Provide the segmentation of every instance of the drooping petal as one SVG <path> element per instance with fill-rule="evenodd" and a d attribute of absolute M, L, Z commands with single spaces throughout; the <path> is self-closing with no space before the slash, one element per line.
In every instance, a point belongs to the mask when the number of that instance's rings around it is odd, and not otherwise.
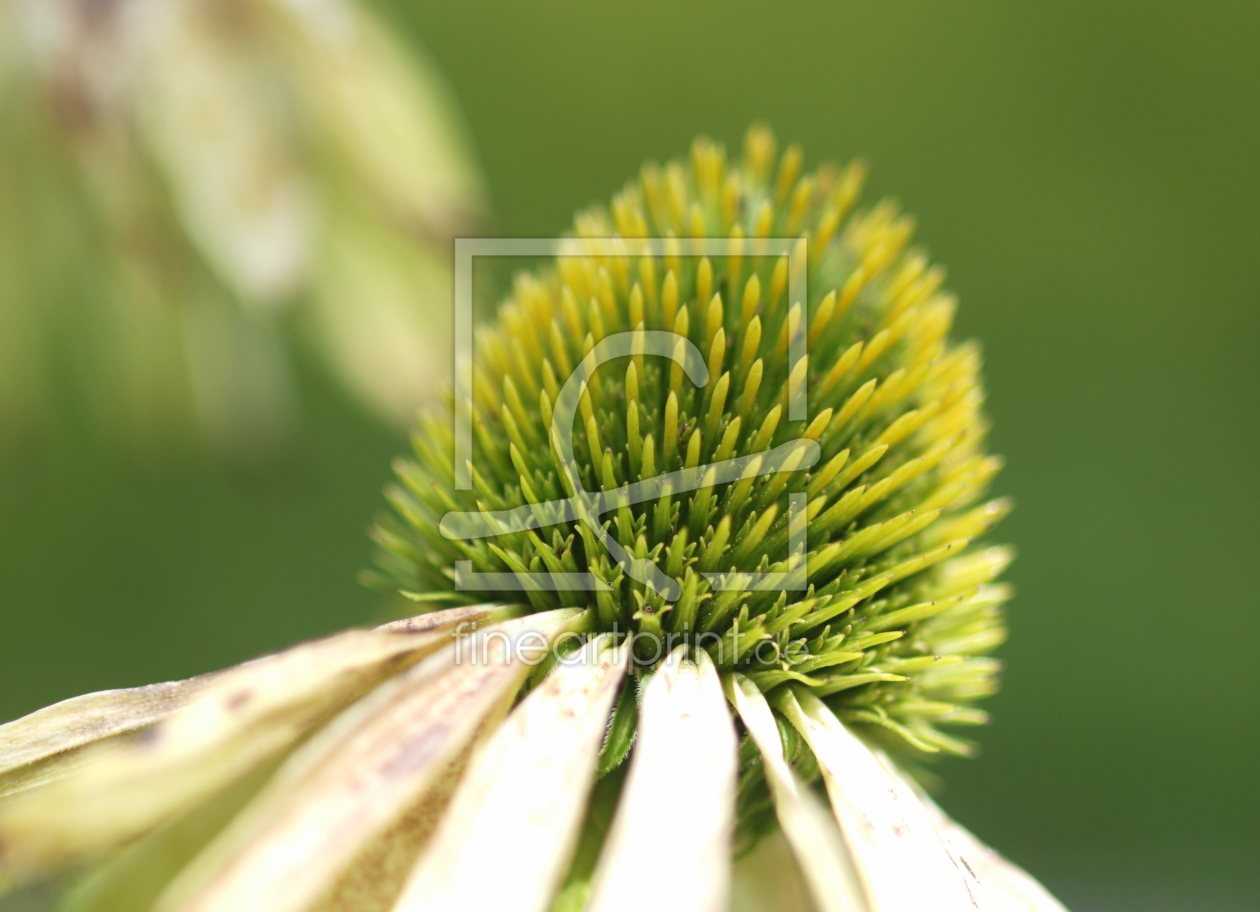
<path fill-rule="evenodd" d="M 872 912 L 970 912 L 982 908 L 979 887 L 973 876 L 937 832 L 925 807 L 911 787 L 889 774 L 875 754 L 836 718 L 821 700 L 805 691 L 784 689 L 776 704 L 805 738 L 819 761 L 835 815 L 865 885 Z"/>
<path fill-rule="evenodd" d="M 881 761 L 889 772 L 917 793 L 938 831 L 951 845 L 968 869 L 975 873 L 982 893 L 987 901 L 985 908 L 998 912 L 1067 912 L 1066 908 L 1043 886 L 1027 872 L 984 843 L 950 817 L 899 770 L 887 756 L 880 755 Z"/>
<path fill-rule="evenodd" d="M 0 798 L 65 774 L 71 764 L 68 756 L 89 744 L 144 729 L 166 717 L 211 683 L 215 676 L 210 674 L 185 680 L 87 694 L 66 700 L 0 726 Z"/>
<path fill-rule="evenodd" d="M 433 835 L 447 811 L 451 798 L 479 743 L 502 722 L 511 701 L 510 696 L 486 715 L 469 743 L 437 773 L 419 801 L 408 809 L 399 820 L 367 842 L 333 884 L 308 908 L 308 912 L 390 912 L 418 857 Z"/>
<path fill-rule="evenodd" d="M 524 617 L 460 640 L 384 684 L 332 722 L 284 764 L 260 795 L 163 895 L 155 907 L 162 912 L 296 912 L 316 906 L 365 848 L 421 803 L 426 792 L 473 739 L 487 716 L 506 706 L 531 668 L 521 648 L 529 637 L 543 648 L 579 616 L 577 611 L 563 610 Z"/>
<path fill-rule="evenodd" d="M 440 827 L 406 885 L 395 908 L 396 912 L 456 912 L 467 909 L 493 909 L 499 912 L 545 912 L 563 873 L 576 837 L 612 703 L 625 669 L 627 650 L 596 639 L 554 669 L 537 689 L 519 706 L 474 759 Z M 494 876 L 486 876 L 487 860 L 493 861 Z"/>
<path fill-rule="evenodd" d="M 681 646 L 656 671 L 644 691 L 638 736 L 620 803 L 594 878 L 589 912 L 639 912 L 646 907 L 661 912 L 724 912 L 728 904 L 733 811 L 738 747 L 718 676 L 706 652 L 697 652 L 697 662 L 688 661 Z"/>
<path fill-rule="evenodd" d="M 455 609 L 374 630 L 351 630 L 216 673 L 179 707 L 132 737 L 115 737 L 62 752 L 34 766 L 43 784 L 0 800 L 0 870 L 18 879 L 65 865 L 91 853 L 121 845 L 177 817 L 284 750 L 316 724 L 382 679 L 452 641 L 450 628 L 502 616 L 506 609 L 485 606 Z M 36 732 L 43 727 L 20 720 L 10 725 Z M 33 772 L 31 763 L 17 771 Z M 80 708 L 93 709 L 92 700 Z"/>
<path fill-rule="evenodd" d="M 729 681 L 728 691 L 741 719 L 762 755 L 767 779 L 771 788 L 779 821 L 810 888 L 815 903 L 821 912 L 867 912 L 869 907 L 854 868 L 853 860 L 831 815 L 810 789 L 797 777 L 784 757 L 781 738 L 770 707 L 760 690 L 746 678 L 738 674 Z"/>
<path fill-rule="evenodd" d="M 985 844 L 942 812 L 939 825 L 940 830 L 975 874 L 993 912 L 1067 912 L 1066 908 L 1043 886 L 1028 873 Z"/>
<path fill-rule="evenodd" d="M 147 909 L 185 865 L 213 838 L 257 791 L 274 768 L 274 764 L 267 764 L 203 803 L 193 810 L 125 848 L 79 881 L 57 901 L 57 912 L 127 912 Z"/>
<path fill-rule="evenodd" d="M 483 604 L 454 607 L 389 622 L 372 628 L 375 632 L 394 633 L 423 633 L 438 630 L 447 630 L 466 622 L 470 626 L 462 628 L 462 632 L 471 631 L 474 627 L 483 626 L 496 621 L 510 619 L 521 610 L 512 606 Z"/>

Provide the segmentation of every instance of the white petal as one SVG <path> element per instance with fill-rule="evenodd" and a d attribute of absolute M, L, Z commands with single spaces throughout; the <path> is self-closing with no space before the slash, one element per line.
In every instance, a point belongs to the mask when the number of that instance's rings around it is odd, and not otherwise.
<path fill-rule="evenodd" d="M 982 891 L 989 901 L 989 907 L 996 912 L 1067 912 L 1066 908 L 1043 886 L 1023 869 L 1008 860 L 949 818 L 944 818 L 941 830 L 964 861 L 978 877 Z"/>
<path fill-rule="evenodd" d="M 726 912 L 729 894 L 732 821 L 737 768 L 737 748 L 733 727 L 716 671 L 706 653 L 698 652 L 698 664 L 684 660 L 681 646 L 660 666 L 647 685 L 641 706 L 638 738 L 616 816 L 596 872 L 588 912 L 674 912 Z"/>
<path fill-rule="evenodd" d="M 76 882 L 57 902 L 56 912 L 125 912 L 129 910 L 147 910 L 162 891 L 179 872 L 232 818 L 259 789 L 275 765 L 268 764 L 176 820 L 132 844 Z"/>
<path fill-rule="evenodd" d="M 69 755 L 90 744 L 143 729 L 163 719 L 211 682 L 215 676 L 211 674 L 182 681 L 163 683 L 128 689 L 103 691 L 75 697 L 37 711 L 0 727 L 0 797 L 28 788 L 64 774 L 72 764 Z"/>
<path fill-rule="evenodd" d="M 780 824 L 808 883 L 815 902 L 821 912 L 867 912 L 867 902 L 855 872 L 852 858 L 830 814 L 811 789 L 799 780 L 784 757 L 780 735 L 770 707 L 759 689 L 743 676 L 736 675 L 727 688 L 743 722 L 762 755 L 767 779 L 771 788 Z"/>
<path fill-rule="evenodd" d="M 378 632 L 401 633 L 418 633 L 448 629 L 462 622 L 484 625 L 495 620 L 505 619 L 520 611 L 513 606 L 486 604 L 454 607 L 389 622 L 372 629 Z"/>
<path fill-rule="evenodd" d="M 376 630 L 351 630 L 217 673 L 180 707 L 143 732 L 143 737 L 111 740 L 81 750 L 81 755 L 58 754 L 58 779 L 0 800 L 0 870 L 11 869 L 20 877 L 62 865 L 80 856 L 124 843 L 178 816 L 284 750 L 316 724 L 384 678 L 451 642 L 451 624 L 474 624 L 478 616 L 495 616 L 499 609 L 486 606 L 475 610 L 459 609 Z M 35 733 L 44 728 L 21 720 L 11 724 Z M 45 779 L 52 773 L 42 765 L 36 771 Z"/>
<path fill-rule="evenodd" d="M 395 906 L 396 912 L 485 909 L 501 912 L 545 912 L 563 875 L 577 834 L 612 703 L 625 670 L 627 650 L 598 640 L 590 642 L 552 672 L 509 717 L 472 762 L 443 821 Z M 486 861 L 493 860 L 494 876 L 486 876 Z"/>
<path fill-rule="evenodd" d="M 918 794 L 938 831 L 947 839 L 963 862 L 977 876 L 981 891 L 988 902 L 987 907 L 995 912 L 1067 912 L 1066 908 L 1041 885 L 1035 878 L 988 846 L 951 818 L 934 802 L 905 777 L 887 757 L 880 756 L 885 767 Z"/>
<path fill-rule="evenodd" d="M 163 895 L 156 907 L 164 912 L 300 912 L 318 903 L 369 845 L 419 803 L 426 792 L 477 733 L 484 719 L 511 699 L 531 667 L 509 643 L 520 643 L 535 630 L 538 642 L 546 643 L 579 616 L 575 611 L 563 610 L 517 619 L 462 640 L 385 683 L 338 718 L 289 759 L 254 802 Z"/>
<path fill-rule="evenodd" d="M 888 773 L 874 753 L 836 718 L 819 699 L 803 691 L 785 691 L 778 705 L 809 742 L 822 769 L 834 811 L 864 882 L 873 912 L 971 912 L 982 907 L 978 883 L 936 831 L 925 807 L 911 788 Z"/>
<path fill-rule="evenodd" d="M 417 858 L 432 837 L 447 808 L 477 743 L 498 726 L 509 707 L 506 703 L 491 711 L 482 723 L 472 742 L 437 774 L 419 802 L 405 812 L 403 817 L 364 846 L 344 872 L 320 898 L 310 906 L 308 912 L 390 912 Z"/>

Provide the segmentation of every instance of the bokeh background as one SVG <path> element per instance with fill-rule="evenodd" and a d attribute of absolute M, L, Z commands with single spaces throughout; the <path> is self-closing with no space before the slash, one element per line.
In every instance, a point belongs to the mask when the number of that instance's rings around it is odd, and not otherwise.
<path fill-rule="evenodd" d="M 1260 604 L 1257 599 L 1260 394 L 1260 5 L 1222 2 L 892 3 L 426 3 L 382 0 L 380 7 L 399 34 L 428 48 L 462 104 L 488 183 L 499 234 L 554 235 L 579 207 L 606 198 L 646 160 L 682 154 L 699 131 L 735 147 L 754 118 L 804 145 L 809 161 L 865 155 L 874 166 L 868 196 L 893 193 L 920 218 L 920 235 L 961 297 L 960 331 L 985 343 L 994 447 L 1009 460 L 995 487 L 1018 502 L 1001 533 L 1018 546 L 1007 673 L 979 759 L 947 764 L 943 802 L 957 817 L 1045 881 L 1075 911 L 1260 909 Z M 320 367 L 297 356 L 304 411 L 297 448 L 273 467 L 237 472 L 198 452 L 140 468 L 102 441 L 75 395 L 53 393 L 44 437 L 0 462 L 0 720 L 77 693 L 191 675 L 376 616 L 385 606 L 354 580 L 370 553 L 364 533 L 403 438 L 360 410 Z M 94 277 L 83 266 L 73 292 L 91 299 Z"/>

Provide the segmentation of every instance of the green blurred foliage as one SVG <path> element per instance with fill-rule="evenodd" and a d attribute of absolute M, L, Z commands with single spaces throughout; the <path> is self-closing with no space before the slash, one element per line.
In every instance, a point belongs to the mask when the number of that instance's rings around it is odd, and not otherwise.
<path fill-rule="evenodd" d="M 995 449 L 1010 460 L 994 489 L 1018 501 L 1000 536 L 1019 545 L 1006 679 L 979 759 L 943 767 L 946 808 L 1043 879 L 1075 909 L 1248 909 L 1260 894 L 1260 779 L 1253 773 L 1260 746 L 1259 613 L 1254 595 L 1260 375 L 1260 273 L 1254 265 L 1260 195 L 1260 6 L 1237 3 L 856 3 L 432 4 L 395 0 L 387 12 L 430 49 L 462 102 L 488 176 L 503 235 L 553 235 L 578 207 L 606 198 L 646 159 L 682 154 L 697 131 L 734 145 L 751 119 L 765 118 L 785 141 L 800 140 L 810 158 L 868 156 L 874 193 L 895 193 L 920 220 L 919 238 L 950 271 L 949 286 L 961 295 L 960 330 L 985 342 Z M 132 475 L 84 437 L 82 415 L 58 414 L 59 434 L 0 478 L 0 718 L 80 691 L 186 675 L 369 617 L 382 606 L 352 583 L 369 550 L 360 532 L 377 506 L 390 454 L 401 447 L 327 387 L 318 387 L 297 456 L 270 475 L 235 481 L 198 462 L 156 478 Z"/>

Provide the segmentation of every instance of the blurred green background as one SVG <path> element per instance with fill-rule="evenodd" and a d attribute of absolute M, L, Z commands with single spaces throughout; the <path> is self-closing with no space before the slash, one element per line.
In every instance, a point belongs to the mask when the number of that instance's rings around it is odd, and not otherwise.
<path fill-rule="evenodd" d="M 894 192 L 920 220 L 919 238 L 950 271 L 949 285 L 961 298 L 960 332 L 984 340 L 996 450 L 1009 459 L 996 487 L 1019 505 L 1000 531 L 1018 546 L 1007 672 L 980 760 L 950 763 L 943 803 L 977 833 L 1029 868 L 1075 910 L 1260 909 L 1260 608 L 1255 595 L 1260 309 L 1260 5 L 1237 3 L 812 3 L 395 3 L 386 12 L 437 59 L 464 107 L 490 185 L 500 234 L 554 235 L 578 207 L 609 197 L 645 160 L 682 154 L 699 131 L 735 147 L 754 118 L 804 145 L 809 160 L 865 154 L 874 166 L 868 197 Z M 199 456 L 140 472 L 97 442 L 72 395 L 62 396 L 46 440 L 3 464 L 0 479 L 0 719 L 80 692 L 186 676 L 375 616 L 383 604 L 354 581 L 370 550 L 364 533 L 401 440 L 366 417 L 310 364 L 300 451 L 270 473 L 234 477 Z M 71 293 L 93 295 L 92 276 L 80 275 Z"/>

